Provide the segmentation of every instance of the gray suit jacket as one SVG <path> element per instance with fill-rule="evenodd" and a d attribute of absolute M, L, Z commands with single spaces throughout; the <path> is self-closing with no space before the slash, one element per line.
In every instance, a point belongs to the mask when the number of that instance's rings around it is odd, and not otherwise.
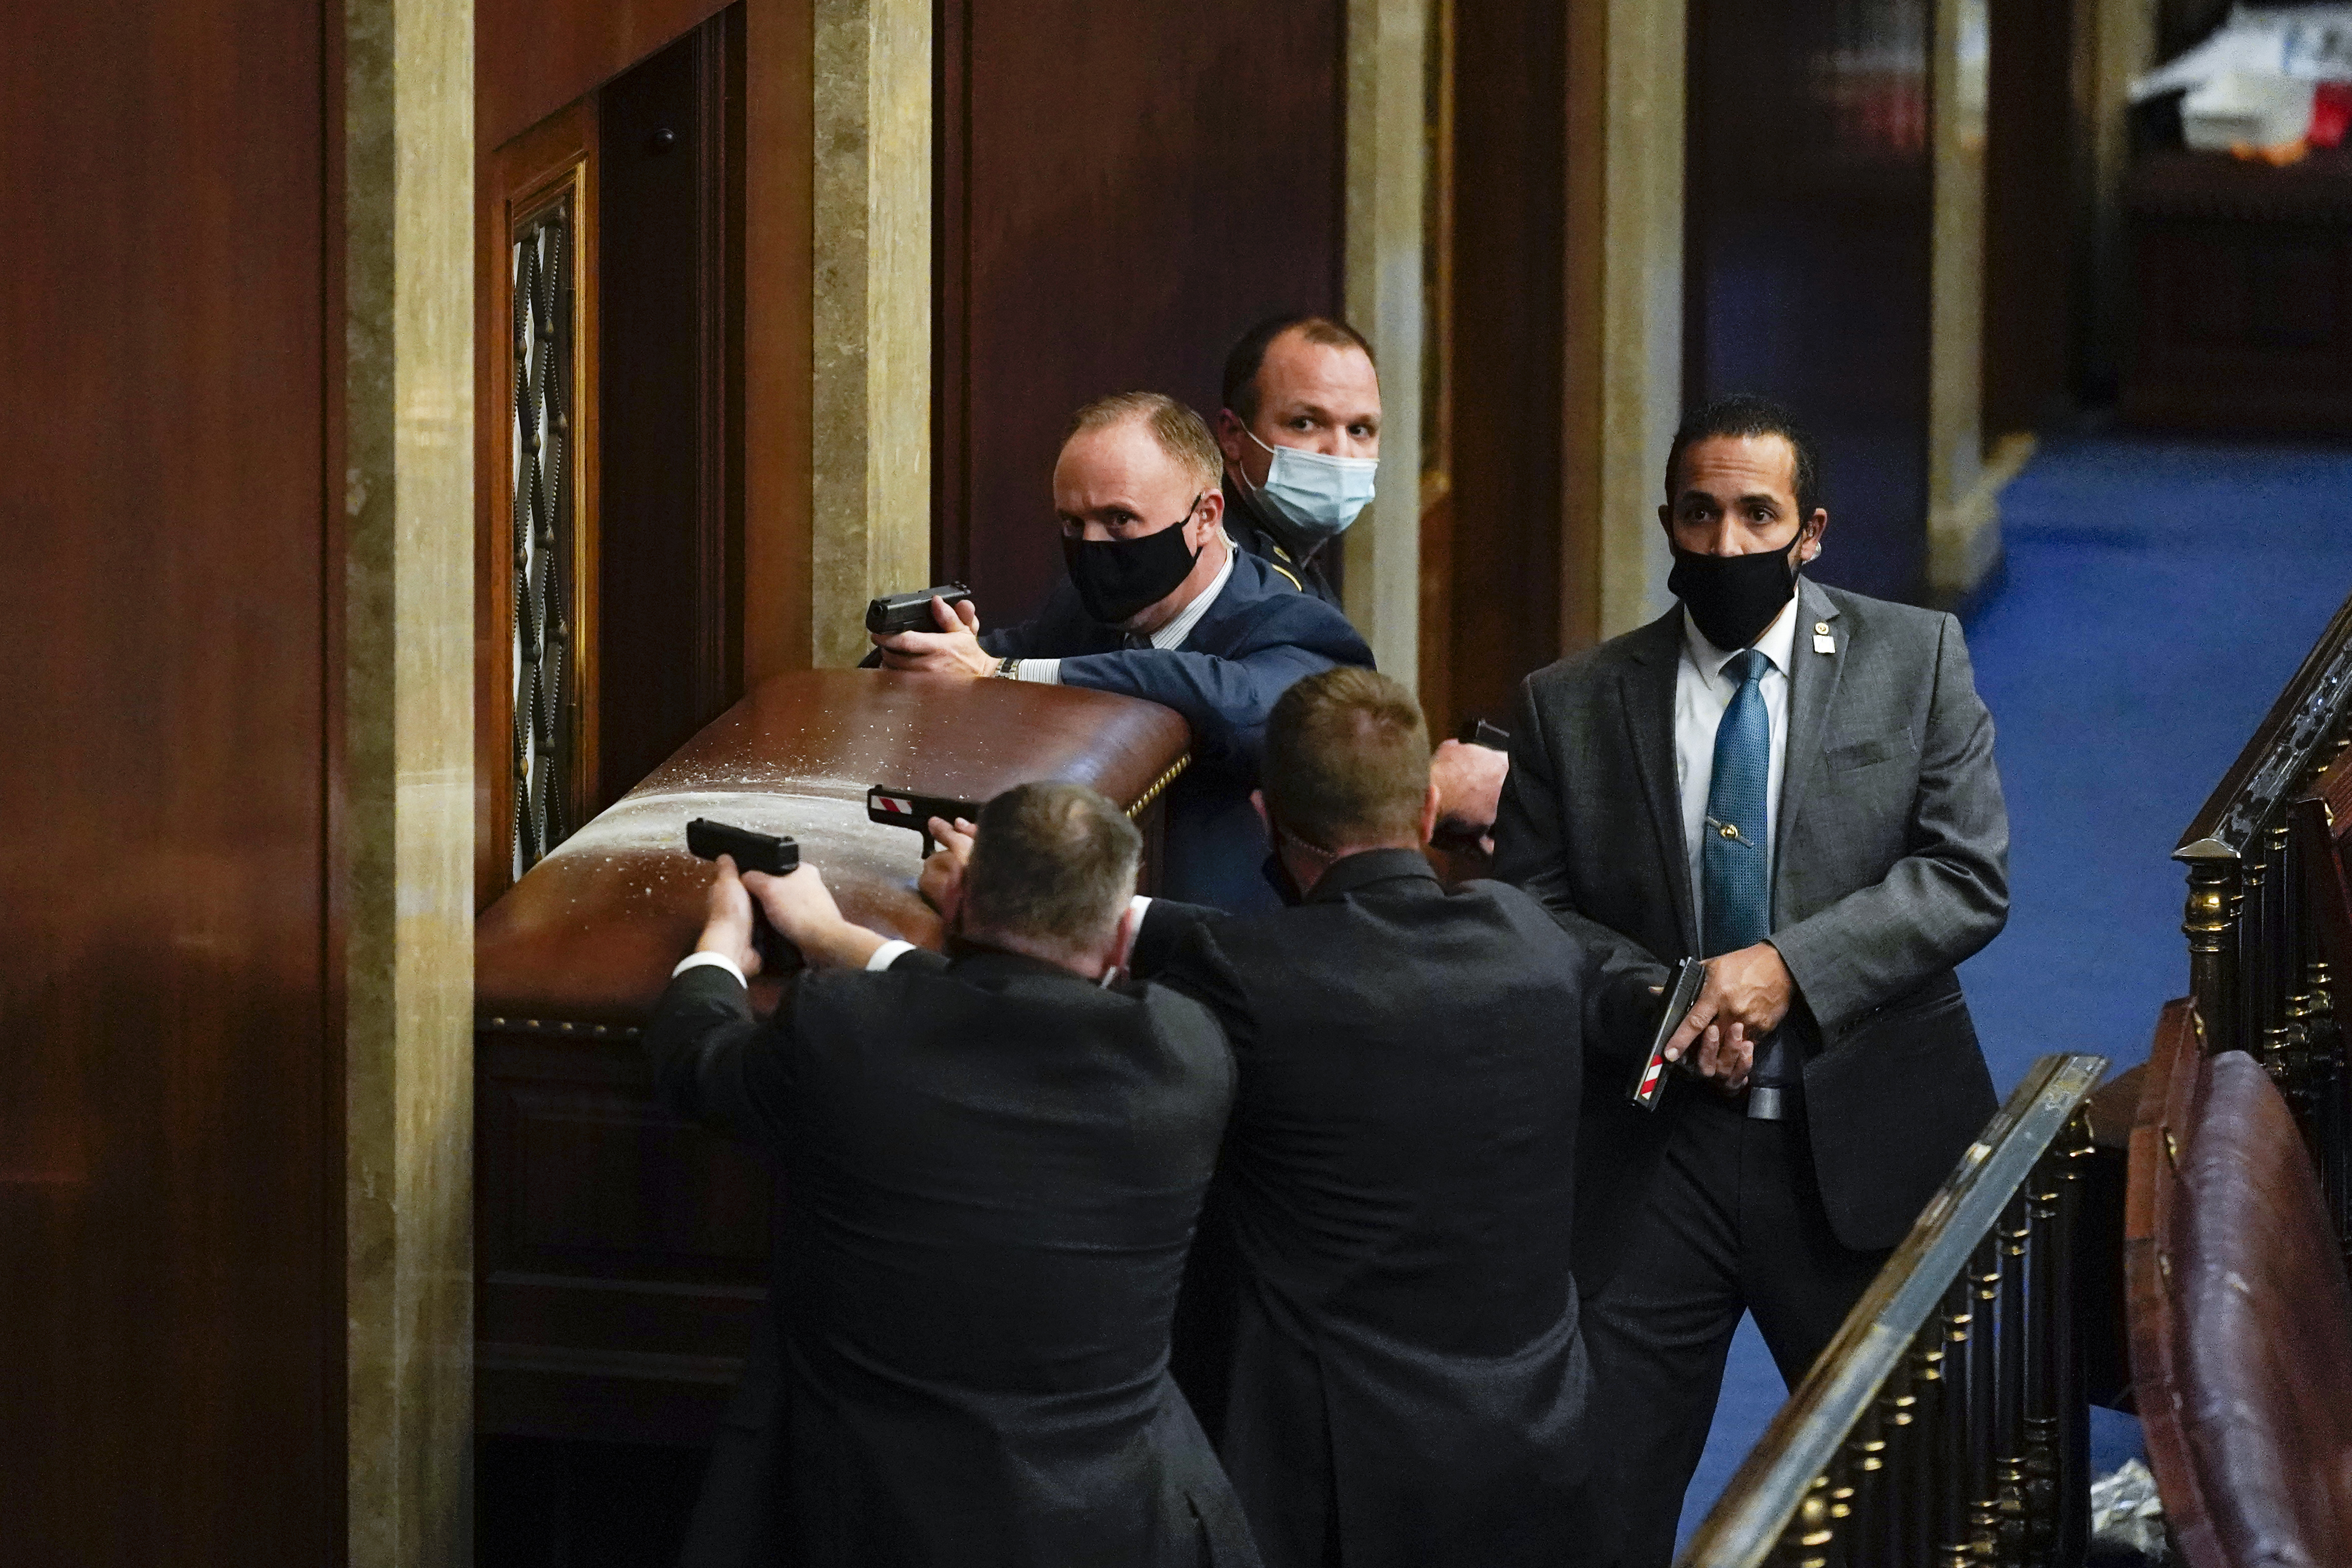
<path fill-rule="evenodd" d="M 1773 937 L 1800 990 L 1789 1024 L 1804 1056 L 1804 1101 L 1824 1204 L 1839 1240 L 1857 1249 L 1893 1246 L 1996 1107 L 1953 968 L 1999 932 L 2006 919 L 2008 831 L 1988 711 L 1976 694 L 1961 631 L 1953 617 L 1801 581 L 1787 749 L 1772 886 Z M 1525 681 L 1496 833 L 1497 876 L 1527 888 L 1573 933 L 1655 961 L 1645 982 L 1699 946 L 1673 752 L 1673 708 L 1683 633 L 1680 606 L 1649 625 L 1537 672 Z M 1591 1196 L 1642 1179 L 1675 1113 L 1643 1114 L 1625 1105 L 1625 1087 L 1646 1040 L 1629 1029 L 1613 1041 L 1587 1041 L 1587 1061 L 1610 1080 L 1592 1087 L 1581 1168 L 1593 1177 L 1580 1203 L 1580 1280 L 1591 1290 L 1613 1265 L 1619 1225 L 1637 1205 Z M 1815 626 L 1826 625 L 1834 651 L 1815 652 Z"/>

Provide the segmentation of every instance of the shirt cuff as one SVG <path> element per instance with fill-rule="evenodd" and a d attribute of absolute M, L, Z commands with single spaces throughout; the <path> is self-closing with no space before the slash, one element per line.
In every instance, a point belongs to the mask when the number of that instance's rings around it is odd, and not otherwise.
<path fill-rule="evenodd" d="M 722 969 L 748 990 L 748 980 L 736 962 L 723 953 L 703 951 L 690 953 L 673 968 L 670 977 L 674 979 L 694 967 L 709 966 Z"/>
<path fill-rule="evenodd" d="M 869 972 L 881 972 L 888 969 L 901 954 L 914 950 L 916 944 L 901 940 L 891 940 L 886 942 L 870 955 L 864 967 Z"/>
<path fill-rule="evenodd" d="M 1023 658 L 1017 662 L 1016 677 L 1019 680 L 1059 685 L 1058 658 Z"/>

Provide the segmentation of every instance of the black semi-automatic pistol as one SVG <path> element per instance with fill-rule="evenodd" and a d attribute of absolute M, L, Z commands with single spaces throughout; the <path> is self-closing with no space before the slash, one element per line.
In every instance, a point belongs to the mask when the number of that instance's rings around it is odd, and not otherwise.
<path fill-rule="evenodd" d="M 1510 732 L 1484 719 L 1474 719 L 1465 723 L 1457 738 L 1465 744 L 1474 744 L 1498 751 L 1507 752 L 1510 744 Z"/>
<path fill-rule="evenodd" d="M 890 636 L 910 631 L 936 632 L 940 629 L 930 606 L 934 596 L 947 602 L 950 605 L 972 600 L 971 590 L 961 583 L 950 583 L 919 591 L 877 597 L 869 601 L 865 625 L 869 633 L 878 636 Z"/>
<path fill-rule="evenodd" d="M 877 784 L 870 787 L 866 796 L 868 819 L 875 823 L 908 828 L 923 835 L 922 854 L 927 857 L 937 847 L 929 832 L 929 823 L 934 816 L 951 823 L 959 819 L 977 821 L 982 804 L 945 797 L 931 796 Z"/>
<path fill-rule="evenodd" d="M 1632 1103 L 1641 1110 L 1654 1111 L 1661 1100 L 1670 1065 L 1664 1055 L 1667 1044 L 1696 1000 L 1706 976 L 1706 963 L 1697 958 L 1683 958 L 1664 997 L 1664 1011 L 1642 1068 L 1628 1095 Z"/>
<path fill-rule="evenodd" d="M 757 871 L 774 876 L 785 875 L 799 867 L 799 848 L 793 837 L 770 835 L 708 819 L 695 818 L 687 825 L 687 846 L 696 857 L 715 861 L 722 854 L 731 857 L 740 871 Z"/>

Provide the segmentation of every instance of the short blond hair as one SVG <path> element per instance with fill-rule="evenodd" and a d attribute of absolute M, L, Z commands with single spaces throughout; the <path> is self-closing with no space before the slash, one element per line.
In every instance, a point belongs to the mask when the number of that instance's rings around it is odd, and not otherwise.
<path fill-rule="evenodd" d="M 1194 479 L 1204 492 L 1222 485 L 1223 455 L 1203 419 L 1189 406 L 1161 393 L 1137 391 L 1103 396 L 1081 407 L 1071 420 L 1062 445 L 1085 434 L 1139 420 L 1165 455 Z"/>
<path fill-rule="evenodd" d="M 1402 683 L 1370 668 L 1340 665 L 1300 679 L 1278 699 L 1269 717 L 1260 780 L 1267 808 L 1280 826 L 1318 848 L 1418 837 L 1430 782 L 1431 750 L 1422 710 Z"/>

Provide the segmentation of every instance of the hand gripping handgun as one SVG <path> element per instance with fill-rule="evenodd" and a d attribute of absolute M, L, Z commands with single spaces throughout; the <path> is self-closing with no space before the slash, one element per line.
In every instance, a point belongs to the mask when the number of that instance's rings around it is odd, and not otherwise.
<path fill-rule="evenodd" d="M 971 589 L 960 583 L 950 583 L 914 592 L 876 597 L 869 602 L 864 625 L 871 635 L 885 637 L 912 631 L 933 632 L 940 630 L 930 606 L 934 596 L 952 605 L 972 600 Z"/>
<path fill-rule="evenodd" d="M 1643 1063 L 1629 1092 L 1630 1102 L 1643 1110 L 1654 1111 L 1661 1099 L 1671 1066 L 1664 1055 L 1667 1044 L 1697 998 L 1706 975 L 1706 963 L 1697 958 L 1683 958 L 1664 997 L 1664 1010 Z"/>

